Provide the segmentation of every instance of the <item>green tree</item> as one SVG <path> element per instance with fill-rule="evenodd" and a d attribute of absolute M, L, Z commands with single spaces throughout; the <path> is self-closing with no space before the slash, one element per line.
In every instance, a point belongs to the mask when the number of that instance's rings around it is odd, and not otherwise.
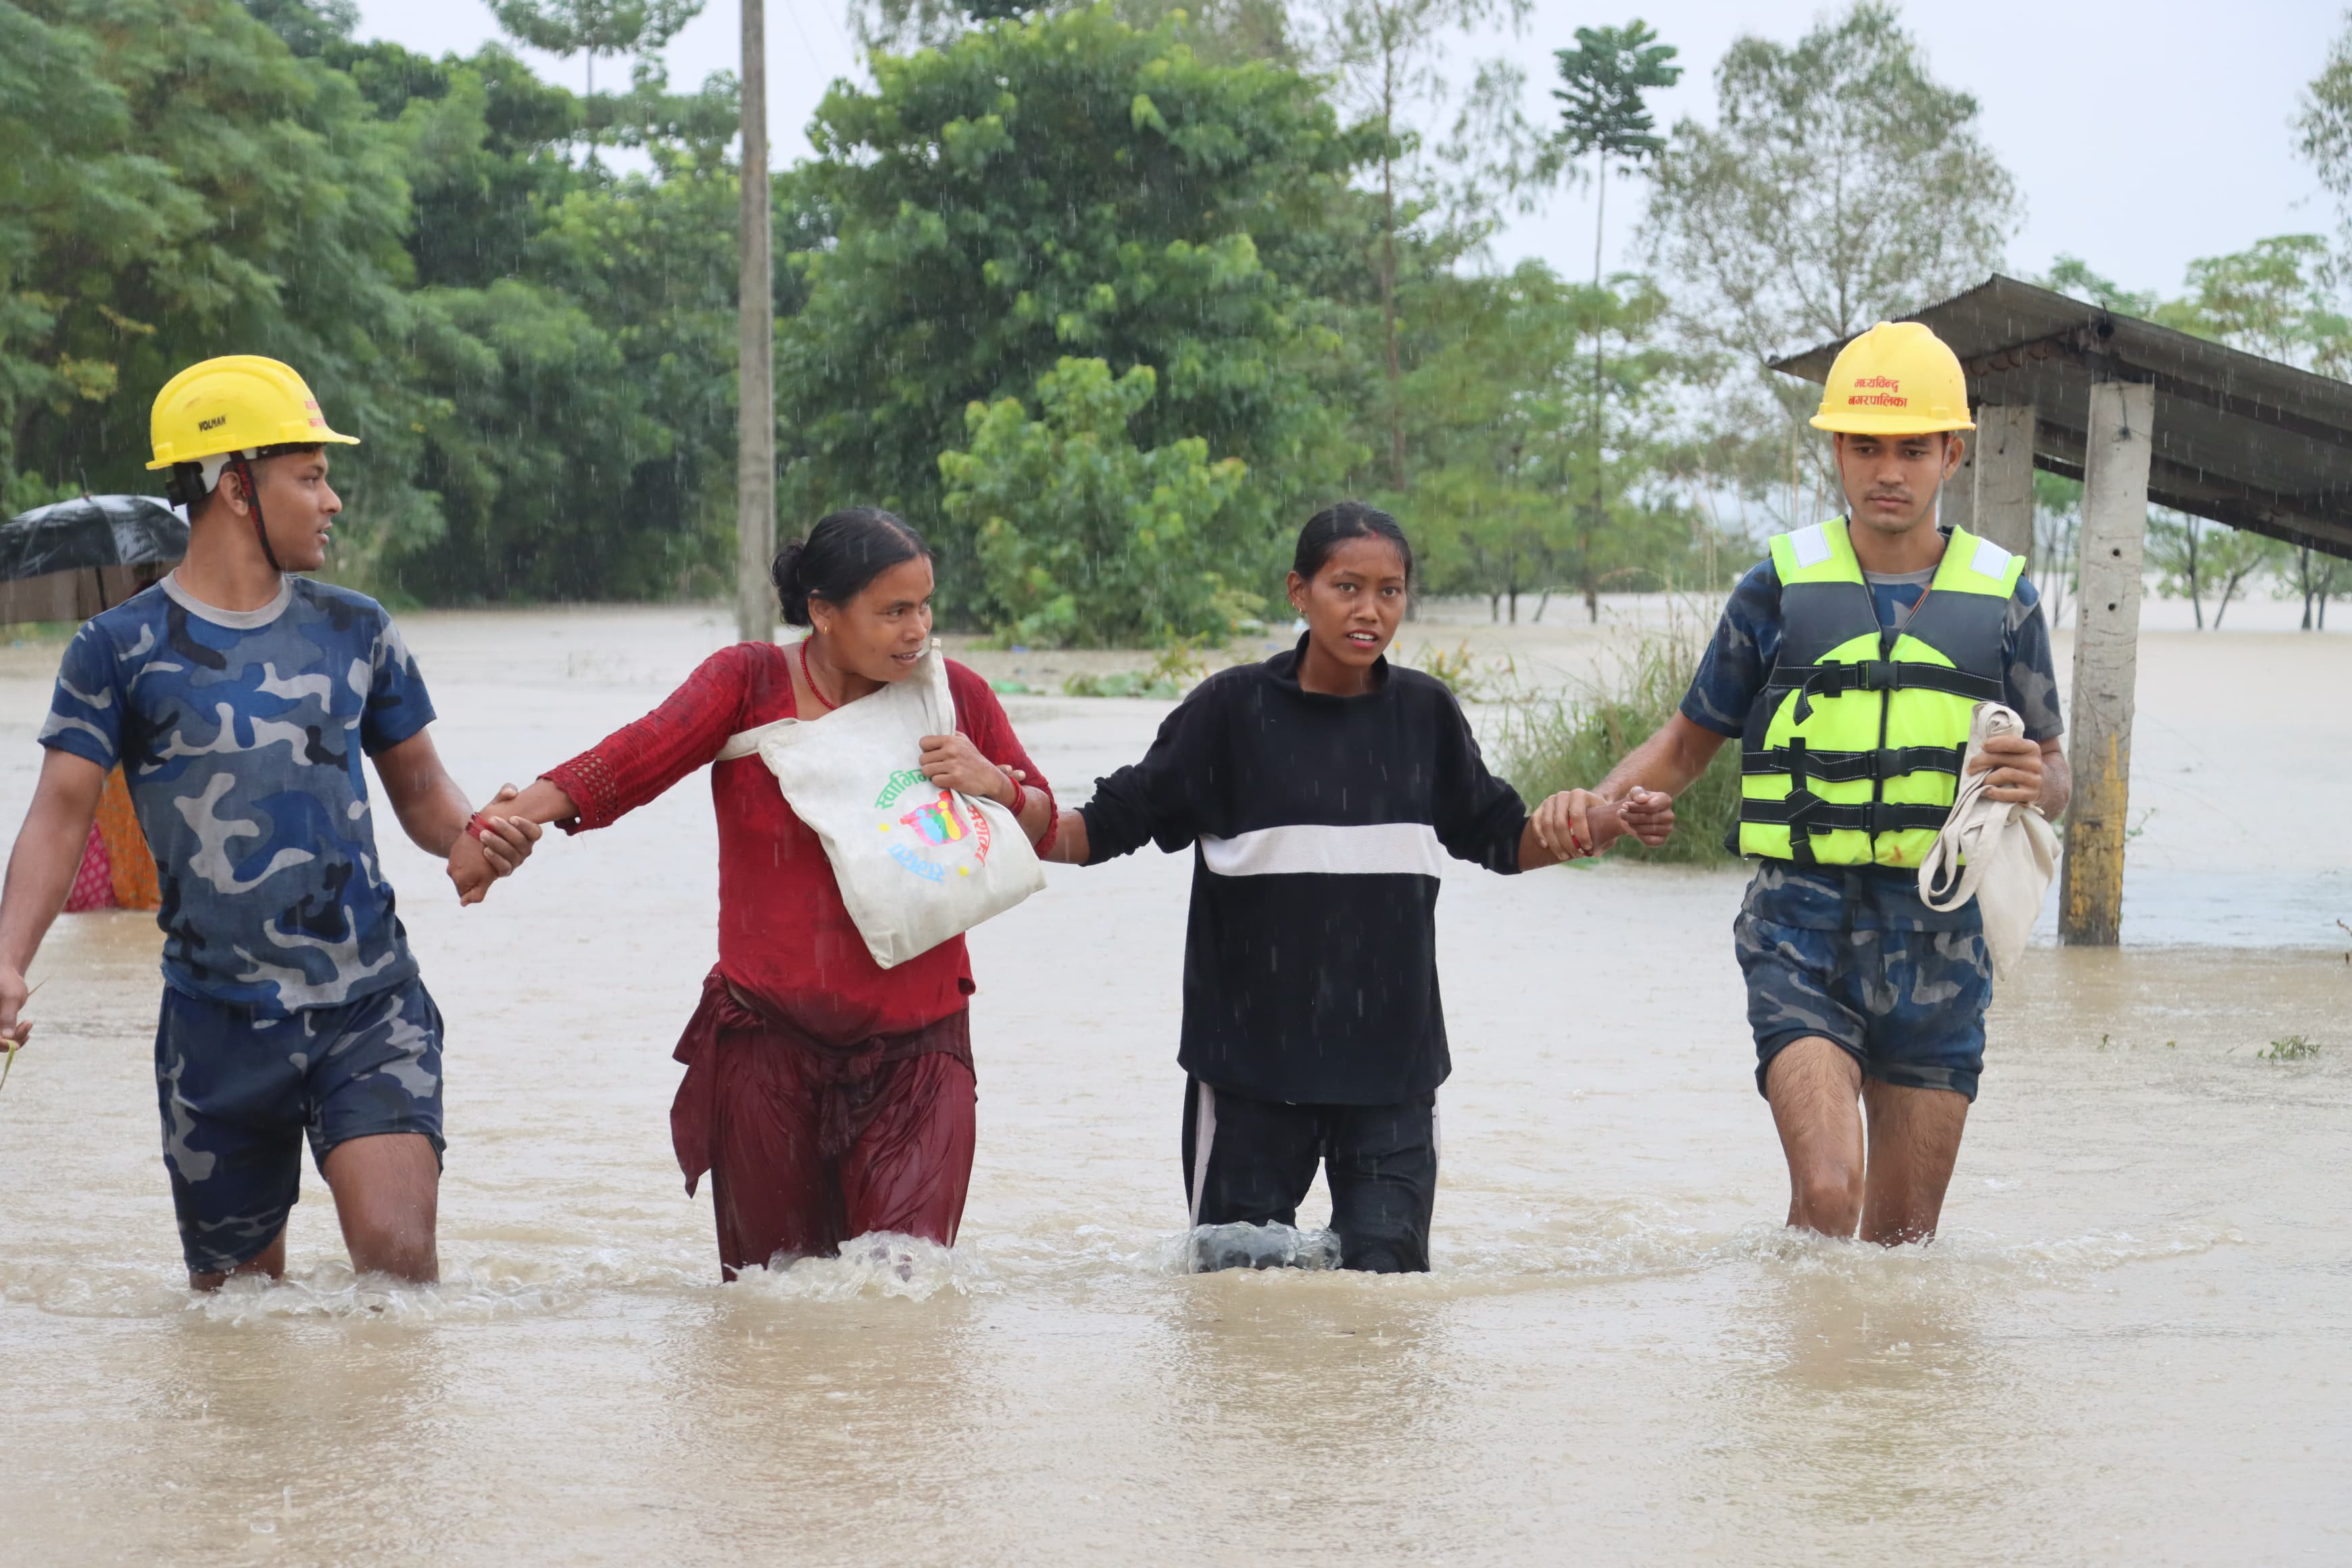
<path fill-rule="evenodd" d="M 1207 442 L 1193 437 L 1147 450 L 1138 447 L 1129 428 L 1154 399 L 1158 380 L 1150 366 L 1137 365 L 1117 379 L 1101 358 L 1065 358 L 1035 384 L 1039 418 L 1012 398 L 966 410 L 968 448 L 940 454 L 945 510 L 974 537 L 984 589 L 978 613 L 986 623 L 1015 641 L 1046 647 L 1158 644 L 1179 638 L 1231 636 L 1237 616 L 1262 609 L 1264 601 L 1231 580 L 1228 568 L 1255 557 L 1241 496 L 1247 467 L 1235 458 L 1211 462 Z"/>
<path fill-rule="evenodd" d="M 531 269 L 530 244 L 548 214 L 572 191 L 589 187 L 597 177 L 576 167 L 564 150 L 582 131 L 583 112 L 575 95 L 540 80 L 521 60 L 501 47 L 488 45 L 471 57 L 431 58 L 390 43 L 375 41 L 329 47 L 325 61 L 348 76 L 381 123 L 375 133 L 404 162 L 412 211 L 406 241 L 417 287 L 483 287 L 499 279 L 522 277 Z"/>
<path fill-rule="evenodd" d="M 1679 51 L 1657 41 L 1657 34 L 1637 18 L 1623 27 L 1578 28 L 1578 47 L 1555 52 L 1561 86 L 1553 92 L 1560 103 L 1562 144 L 1570 156 L 1592 155 L 1595 161 L 1596 226 L 1592 286 L 1597 294 L 1601 288 L 1606 193 L 1611 161 L 1637 165 L 1660 154 L 1664 147 L 1644 102 L 1644 91 L 1675 85 L 1683 70 L 1669 63 Z M 1591 528 L 1605 531 L 1602 446 L 1606 437 L 1605 359 L 1606 332 L 1593 332 Z M 1587 603 L 1597 621 L 1597 596 L 1587 577 Z"/>
<path fill-rule="evenodd" d="M 2079 536 L 2084 488 L 2081 481 L 2038 469 L 2031 476 L 2033 502 L 2032 548 L 2030 573 L 2034 578 L 2049 626 L 2053 629 L 2062 625 L 2079 580 Z"/>
<path fill-rule="evenodd" d="M 2284 586 L 2302 598 L 2301 631 L 2324 631 L 2327 601 L 2352 586 L 2352 563 L 2337 556 L 2305 546 L 2280 548 L 2274 568 Z"/>
<path fill-rule="evenodd" d="M 348 42 L 361 17 L 357 0 L 321 0 L 315 5 L 304 0 L 243 0 L 247 9 L 280 37 L 293 53 L 305 57 L 319 57 L 339 43 Z"/>
<path fill-rule="evenodd" d="M 2152 320 L 2163 307 L 2161 296 L 2155 292 L 2135 292 L 2094 271 L 2082 258 L 2061 253 L 2047 274 L 2034 281 L 2042 287 L 2089 302 L 2118 314 Z"/>
<path fill-rule="evenodd" d="M 1439 591 L 1485 595 L 1496 619 L 1517 620 L 1522 594 L 1576 590 L 1596 619 L 1598 594 L 1610 588 L 1655 585 L 1685 576 L 1696 530 L 1662 480 L 1672 458 L 1667 440 L 1675 357 L 1658 342 L 1666 301 L 1646 280 L 1622 277 L 1600 289 L 1565 282 L 1539 262 L 1527 262 L 1502 277 L 1465 277 L 1433 291 L 1427 313 L 1435 346 L 1407 380 L 1412 441 L 1426 456 L 1400 502 L 1427 546 L 1429 583 Z M 1596 336 L 1615 343 L 1602 399 L 1596 405 L 1580 370 Z M 1612 432 L 1606 444 L 1594 439 L 1596 417 Z"/>
<path fill-rule="evenodd" d="M 2159 592 L 2168 596 L 2190 598 L 2196 626 L 2205 627 L 2204 599 L 2210 594 L 2215 601 L 2211 626 L 2221 629 L 2228 606 L 2249 581 L 2268 571 L 2275 572 L 2287 550 L 2278 542 L 2188 514 L 2158 510 L 2150 514 L 2147 540 L 2148 563 L 2159 574 Z"/>
<path fill-rule="evenodd" d="M 1753 368 L 1750 375 L 1725 374 L 1717 415 L 1753 443 L 1742 475 L 1749 488 L 1768 492 L 1779 477 L 1780 447 L 1823 461 L 1823 444 L 1801 440 L 1800 428 L 1817 394 L 1763 371 L 1767 360 L 1781 353 L 1853 335 L 1879 320 L 1897 318 L 1979 281 L 1996 267 L 2019 215 L 2012 180 L 1979 136 L 1977 100 L 1936 81 L 1891 6 L 1865 2 L 1820 24 L 1791 46 L 1751 36 L 1735 40 L 1717 69 L 1717 124 L 1679 121 L 1656 164 L 1644 233 L 1654 267 L 1676 300 L 1694 350 Z M 1815 489 L 1832 489 L 1825 471 L 1817 468 Z"/>
<path fill-rule="evenodd" d="M 630 92 L 600 100 L 615 138 L 647 150 L 652 172 L 624 177 L 567 155 L 588 110 L 577 96 L 541 81 L 503 48 L 433 60 L 385 43 L 329 47 L 368 101 L 388 142 L 406 158 L 416 217 L 408 237 L 417 284 L 397 375 L 415 397 L 414 483 L 431 509 L 397 531 L 360 531 L 339 555 L 339 570 L 378 588 L 441 602 L 708 594 L 728 550 L 733 452 L 734 172 L 724 156 L 736 117 L 731 84 L 720 77 L 695 94 L 672 94 L 657 72 L 640 68 Z M 783 241 L 806 245 L 802 203 L 776 202 Z"/>
<path fill-rule="evenodd" d="M 1593 156 L 1597 216 L 1593 279 L 1596 289 L 1601 283 L 1607 181 L 1611 161 L 1636 166 L 1664 153 L 1665 142 L 1657 134 L 1643 95 L 1646 91 L 1673 86 L 1679 80 L 1683 68 L 1670 63 L 1679 50 L 1658 42 L 1656 33 L 1638 18 L 1622 27 L 1577 28 L 1578 47 L 1555 51 L 1560 86 L 1552 92 L 1560 104 L 1560 140 L 1570 157 Z"/>
<path fill-rule="evenodd" d="M 147 409 L 163 382 L 184 365 L 225 351 L 264 353 L 299 365 L 344 425 L 368 440 L 338 461 L 339 473 L 370 493 L 372 515 L 385 521 L 430 512 L 406 482 L 416 409 L 397 372 L 412 314 L 403 292 L 413 270 L 401 239 L 409 211 L 400 149 L 381 135 L 350 78 L 291 51 L 277 33 L 232 0 L 29 0 L 0 6 L 0 489 L 13 506 L 77 489 L 146 490 Z"/>
<path fill-rule="evenodd" d="M 529 276 L 424 291 L 412 374 L 431 397 L 420 481 L 439 497 L 444 531 L 401 541 L 382 566 L 385 579 L 425 599 L 655 597 L 717 590 L 732 535 L 735 173 L 730 169 L 635 178 L 572 193 L 547 216 L 530 247 Z"/>
<path fill-rule="evenodd" d="M 2352 12 L 2347 12 L 2345 26 L 2333 44 L 2320 72 L 2305 89 L 2294 122 L 2298 150 L 2336 201 L 2345 238 L 2352 242 Z"/>
<path fill-rule="evenodd" d="M 1405 360 L 1402 295 L 1411 230 L 1433 213 L 1448 227 L 1471 231 L 1446 237 L 1454 254 L 1484 236 L 1478 219 L 1493 199 L 1492 185 L 1520 183 L 1514 149 L 1524 139 L 1515 110 L 1482 115 L 1478 110 L 1517 104 L 1523 82 L 1508 63 L 1484 68 L 1470 96 L 1470 111 L 1455 119 L 1454 142 L 1433 161 L 1421 156 L 1428 135 L 1419 121 L 1443 112 L 1450 95 L 1444 47 L 1454 37 L 1500 20 L 1516 32 L 1530 8 L 1531 0 L 1325 0 L 1311 54 L 1330 79 L 1341 107 L 1372 134 L 1378 206 L 1375 246 L 1368 258 L 1378 291 L 1382 367 L 1388 395 L 1383 412 L 1390 484 L 1402 488 L 1408 479 L 1403 396 Z"/>
<path fill-rule="evenodd" d="M 1349 466 L 1342 417 L 1313 377 L 1338 344 L 1310 300 L 1266 266 L 1339 197 L 1357 153 L 1307 79 L 1267 63 L 1212 67 L 1192 55 L 1173 24 L 1139 34 L 1101 8 L 974 30 L 940 51 L 877 59 L 873 91 L 836 83 L 815 117 L 816 160 L 804 169 L 812 202 L 831 216 L 833 241 L 789 258 L 808 295 L 778 338 L 779 408 L 787 496 L 804 511 L 852 499 L 896 507 L 930 527 L 940 513 L 940 452 L 962 445 L 966 406 L 1024 395 L 1067 354 L 1153 369 L 1157 394 L 1135 416 L 1137 447 L 1150 451 L 1193 437 L 1248 464 L 1254 479 L 1240 501 L 1254 557 L 1227 563 L 1234 581 L 1264 582 L 1278 562 L 1275 541 L 1293 503 Z M 969 524 L 950 516 L 940 525 L 945 608 L 970 611 L 977 584 L 956 575 L 975 542 Z"/>
<path fill-rule="evenodd" d="M 2315 235 L 2285 235 L 2259 240 L 2245 251 L 2192 261 L 2188 270 L 2186 297 L 2158 313 L 2166 323 L 2339 379 L 2352 374 L 2352 319 L 2345 315 L 2337 265 L 2324 239 Z"/>
<path fill-rule="evenodd" d="M 1182 35 L 1200 58 L 1211 63 L 1227 65 L 1255 59 L 1296 68 L 1302 62 L 1286 0 L 1111 0 L 1118 19 L 1139 31 L 1151 32 L 1181 12 Z M 1064 13 L 1085 8 L 1091 0 L 851 0 L 847 6 L 852 27 L 866 53 L 910 54 L 925 47 L 945 47 L 971 28 L 995 21 L 1021 19 L 1042 12 Z"/>
<path fill-rule="evenodd" d="M 659 49 L 702 10 L 704 0 L 492 0 L 491 9 L 501 29 L 519 40 L 563 58 L 577 53 L 585 56 L 585 94 L 595 96 L 593 67 L 597 57 L 643 53 Z"/>

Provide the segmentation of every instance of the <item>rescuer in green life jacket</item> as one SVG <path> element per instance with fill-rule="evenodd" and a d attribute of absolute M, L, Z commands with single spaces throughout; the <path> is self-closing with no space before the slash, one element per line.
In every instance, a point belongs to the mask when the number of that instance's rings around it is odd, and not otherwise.
<path fill-rule="evenodd" d="M 1773 538 L 1769 554 L 1739 583 L 1678 713 L 1617 766 L 1591 798 L 1617 804 L 1628 826 L 1656 824 L 1728 738 L 1741 742 L 1742 801 L 1728 843 L 1758 864 L 1734 927 L 1758 1057 L 1757 1083 L 1770 1105 L 1791 1176 L 1789 1225 L 1890 1245 L 1927 1239 L 1935 1230 L 1980 1071 L 1991 975 L 1976 902 L 1939 913 L 1918 898 L 1916 871 L 1955 798 L 1975 704 L 2000 700 L 2023 719 L 2024 737 L 1990 741 L 1974 765 L 1991 768 L 1990 800 L 2028 803 L 2055 819 L 2070 794 L 2048 627 L 2021 557 L 1937 519 L 1938 489 L 1959 468 L 1969 422 L 1962 370 L 1951 350 L 1920 323 L 1880 323 L 1839 353 L 1812 426 L 1831 432 L 1846 514 Z"/>

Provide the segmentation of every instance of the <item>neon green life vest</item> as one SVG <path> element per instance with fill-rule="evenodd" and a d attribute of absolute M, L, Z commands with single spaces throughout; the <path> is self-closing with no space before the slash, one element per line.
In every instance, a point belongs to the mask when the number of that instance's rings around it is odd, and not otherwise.
<path fill-rule="evenodd" d="M 1930 586 L 1899 633 L 1883 630 L 1843 517 L 1772 538 L 1771 555 L 1780 584 L 1783 637 L 1773 668 L 1748 714 L 1743 737 L 1742 798 L 1735 842 L 1739 852 L 1806 865 L 1917 867 L 1956 798 L 1974 706 L 2004 698 L 2003 644 L 2009 601 L 2022 573 L 2024 560 L 1963 530 L 1953 530 Z"/>

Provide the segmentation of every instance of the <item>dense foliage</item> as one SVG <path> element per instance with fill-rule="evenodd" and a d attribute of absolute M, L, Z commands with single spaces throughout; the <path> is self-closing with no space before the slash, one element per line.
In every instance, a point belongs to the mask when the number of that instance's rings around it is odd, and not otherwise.
<path fill-rule="evenodd" d="M 1156 450 L 1190 439 L 1250 465 L 1252 483 L 1224 502 L 1242 521 L 1227 532 L 1227 569 L 1261 578 L 1281 522 L 1347 467 L 1342 426 L 1316 376 L 1339 346 L 1303 288 L 1273 264 L 1341 193 L 1353 156 L 1331 110 L 1298 74 L 1261 61 L 1220 68 L 1195 58 L 1173 19 L 1144 34 L 1093 10 L 978 29 L 944 50 L 877 59 L 872 92 L 838 84 L 818 110 L 811 190 L 836 220 L 827 246 L 790 258 L 808 298 L 779 339 L 779 414 L 787 444 L 787 510 L 807 511 L 850 494 L 931 520 L 942 516 L 939 453 L 961 443 L 969 405 L 1026 396 L 1071 353 L 1150 372 L 1150 395 L 1127 400 L 1136 447 Z M 950 605 L 979 609 L 970 563 L 981 514 L 957 508 L 939 529 Z M 1087 535 L 1086 549 L 1124 548 L 1123 540 Z"/>
<path fill-rule="evenodd" d="M 502 49 L 433 60 L 388 44 L 350 42 L 343 19 L 285 0 L 251 10 L 230 0 L 36 0 L 0 5 L 0 497 L 11 510 L 83 489 L 146 490 L 146 408 L 180 366 L 217 353 L 263 352 L 298 365 L 361 447 L 338 455 L 338 483 L 351 503 L 340 569 L 383 590 L 441 600 L 649 595 L 714 586 L 731 528 L 735 174 L 719 156 L 736 113 L 727 83 L 682 98 L 642 72 L 628 93 L 591 103 L 541 81 Z M 649 154 L 655 173 L 623 177 L 575 154 L 589 129 Z M 804 244 L 802 205 L 780 198 L 780 240 Z"/>
<path fill-rule="evenodd" d="M 2016 206 L 1967 95 L 1934 79 L 1892 9 L 1864 0 L 1788 42 L 1742 37 L 1717 68 L 1717 119 L 1656 134 L 1643 94 L 1673 80 L 1672 48 L 1642 26 L 1583 28 L 1559 56 L 1560 121 L 1535 125 L 1516 58 L 1486 62 L 1465 92 L 1441 68 L 1470 26 L 1525 27 L 1525 0 L 866 1 L 872 85 L 835 84 L 813 123 L 816 157 L 773 178 L 781 531 L 850 501 L 895 505 L 938 539 L 949 620 L 1033 642 L 1177 641 L 1218 633 L 1276 595 L 1289 531 L 1318 502 L 1354 493 L 1395 509 L 1423 545 L 1425 588 L 1487 596 L 1497 617 L 1619 589 L 1722 585 L 1761 531 L 1816 513 L 1823 478 L 1800 475 L 1804 389 L 1762 373 L 1763 361 L 1975 280 L 1996 261 Z M 0 0 L 0 512 L 87 489 L 146 490 L 146 410 L 172 372 L 208 354 L 259 351 L 296 363 L 363 446 L 334 454 L 348 511 L 336 570 L 376 591 L 433 602 L 716 595 L 732 577 L 738 179 L 732 81 L 678 93 L 641 57 L 621 82 L 596 58 L 641 56 L 696 10 L 695 0 L 513 0 L 492 9 L 520 37 L 586 58 L 584 95 L 542 79 L 501 47 L 434 58 L 353 37 L 351 0 Z M 2070 260 L 2053 283 L 2335 375 L 2352 368 L 2343 289 L 2352 234 L 2352 32 L 2315 76 L 2290 133 L 2347 217 L 2341 236 L 2284 235 L 2196 264 L 2179 298 L 2130 295 Z M 1580 178 L 1603 202 L 1609 177 L 1644 187 L 1652 276 L 1496 267 L 1484 244 L 1504 211 Z M 2259 573 L 2326 609 L 2327 565 L 2160 519 L 2159 568 L 2220 616 Z"/>
<path fill-rule="evenodd" d="M 1105 360 L 1066 358 L 1036 383 L 1037 419 L 1013 398 L 967 410 L 969 448 L 941 454 L 946 514 L 975 542 L 980 580 L 975 590 L 981 616 L 1021 642 L 1055 647 L 1077 642 L 1154 644 L 1229 633 L 1236 618 L 1262 610 L 1262 601 L 1229 574 L 1233 562 L 1258 562 L 1266 535 L 1246 497 L 1247 465 L 1231 457 L 1213 463 L 1204 439 L 1186 437 L 1144 451 L 1130 434 L 1156 398 L 1158 376 L 1139 363 L 1115 380 Z"/>

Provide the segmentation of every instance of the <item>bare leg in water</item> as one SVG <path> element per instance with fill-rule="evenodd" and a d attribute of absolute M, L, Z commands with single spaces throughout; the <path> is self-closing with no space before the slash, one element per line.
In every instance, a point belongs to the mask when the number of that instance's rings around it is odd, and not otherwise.
<path fill-rule="evenodd" d="M 1960 1144 L 1969 1101 L 1958 1091 L 1901 1087 L 1864 1079 L 1859 1062 L 1828 1038 L 1811 1036 L 1791 1043 L 1774 1057 L 1767 1075 L 1768 1096 L 1788 1163 L 1792 1190 L 1788 1224 L 1840 1237 L 1853 1237 L 1888 1246 L 1932 1238 Z"/>
<path fill-rule="evenodd" d="M 355 1272 L 382 1273 L 414 1283 L 437 1282 L 436 1218 L 439 1165 L 430 1140 L 419 1133 L 387 1133 L 350 1139 L 328 1152 L 322 1169 L 335 1198 L 339 1220 Z M 274 1279 L 283 1276 L 287 1241 L 283 1228 L 262 1252 L 231 1270 L 190 1275 L 193 1289 L 215 1290 L 234 1275 L 262 1274 Z"/>

